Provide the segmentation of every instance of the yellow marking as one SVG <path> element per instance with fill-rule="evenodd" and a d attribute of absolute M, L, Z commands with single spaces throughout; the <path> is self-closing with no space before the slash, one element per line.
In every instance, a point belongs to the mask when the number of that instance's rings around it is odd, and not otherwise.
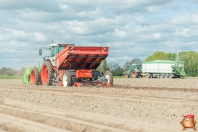
<path fill-rule="evenodd" d="M 101 63 L 105 60 L 101 60 L 100 63 Z"/>
<path fill-rule="evenodd" d="M 66 63 L 67 59 L 66 59 L 62 62 L 65 63 Z"/>

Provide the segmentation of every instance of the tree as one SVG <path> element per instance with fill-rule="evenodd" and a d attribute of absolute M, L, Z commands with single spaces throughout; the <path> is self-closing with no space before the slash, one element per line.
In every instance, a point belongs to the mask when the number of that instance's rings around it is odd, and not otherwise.
<path fill-rule="evenodd" d="M 109 70 L 107 63 L 106 59 L 105 61 L 104 59 L 103 66 L 103 72 L 107 71 L 108 70 Z"/>
<path fill-rule="evenodd" d="M 138 58 L 135 58 L 131 60 L 131 64 L 136 64 L 141 65 L 142 64 L 142 60 Z"/>
<path fill-rule="evenodd" d="M 146 60 L 146 61 L 159 60 L 170 60 L 175 61 L 177 58 L 176 59 L 177 55 L 176 53 L 166 53 L 162 51 L 156 51 L 158 52 L 154 52 L 154 54 L 147 57 Z"/>
<path fill-rule="evenodd" d="M 182 53 L 181 51 L 178 55 L 178 59 L 181 61 L 184 61 L 184 66 L 185 64 L 184 68 L 185 72 L 189 75 L 187 76 L 197 76 L 198 74 L 198 53 L 193 51 L 185 52 L 184 50 Z"/>
<path fill-rule="evenodd" d="M 118 63 L 110 62 L 109 64 L 108 62 L 108 67 L 110 71 L 111 71 L 114 76 L 122 76 L 123 74 L 123 68 L 120 67 Z"/>
<path fill-rule="evenodd" d="M 107 61 L 105 59 L 104 62 L 100 64 L 98 68 L 96 69 L 99 71 L 103 73 L 108 70 L 109 70 L 108 66 L 107 65 Z"/>
<path fill-rule="evenodd" d="M 123 67 L 123 69 L 125 72 L 128 71 L 129 67 L 131 66 L 131 62 L 126 62 Z"/>

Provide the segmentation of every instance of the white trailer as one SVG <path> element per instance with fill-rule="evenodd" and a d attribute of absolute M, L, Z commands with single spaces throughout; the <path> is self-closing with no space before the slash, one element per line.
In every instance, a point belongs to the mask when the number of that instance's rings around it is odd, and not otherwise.
<path fill-rule="evenodd" d="M 181 61 L 177 61 L 161 60 L 156 60 L 152 61 L 143 61 L 142 64 L 142 72 L 148 75 L 149 78 L 161 77 L 162 78 L 177 77 L 184 76 L 186 75 L 184 71 L 184 63 Z"/>

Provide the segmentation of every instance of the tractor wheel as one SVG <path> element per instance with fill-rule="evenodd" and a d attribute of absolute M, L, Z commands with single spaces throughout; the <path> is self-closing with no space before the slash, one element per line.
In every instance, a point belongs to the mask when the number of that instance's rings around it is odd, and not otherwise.
<path fill-rule="evenodd" d="M 52 84 L 52 76 L 53 72 L 52 65 L 50 61 L 45 61 L 42 66 L 41 73 L 41 80 L 43 85 L 46 85 L 51 86 Z"/>
<path fill-rule="evenodd" d="M 71 86 L 72 82 L 71 80 L 71 76 L 69 72 L 68 71 L 64 71 L 62 81 L 64 87 Z"/>
<path fill-rule="evenodd" d="M 39 78 L 41 78 L 40 75 L 40 74 L 37 68 L 35 66 L 31 71 L 30 76 L 30 80 L 32 85 L 39 85 L 41 81 L 41 79 Z"/>
<path fill-rule="evenodd" d="M 130 74 L 127 74 L 127 77 L 130 78 Z"/>
<path fill-rule="evenodd" d="M 113 85 L 113 75 L 110 71 L 106 71 L 104 74 L 104 77 L 108 80 L 107 83 L 111 83 L 109 84 Z"/>
<path fill-rule="evenodd" d="M 138 72 L 134 71 L 132 71 L 132 75 L 131 73 L 132 78 L 138 78 L 139 74 Z"/>

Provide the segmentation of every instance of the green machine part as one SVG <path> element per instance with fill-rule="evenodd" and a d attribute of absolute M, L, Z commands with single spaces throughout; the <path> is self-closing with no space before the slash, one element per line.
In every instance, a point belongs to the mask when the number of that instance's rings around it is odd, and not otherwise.
<path fill-rule="evenodd" d="M 32 68 L 27 68 L 25 74 L 23 76 L 23 83 L 26 84 L 30 84 L 30 75 Z"/>
<path fill-rule="evenodd" d="M 30 77 L 31 72 L 33 68 L 32 67 L 28 67 L 30 68 L 27 68 L 25 74 L 23 76 L 23 84 L 31 84 Z M 37 68 L 40 73 L 41 68 Z"/>

